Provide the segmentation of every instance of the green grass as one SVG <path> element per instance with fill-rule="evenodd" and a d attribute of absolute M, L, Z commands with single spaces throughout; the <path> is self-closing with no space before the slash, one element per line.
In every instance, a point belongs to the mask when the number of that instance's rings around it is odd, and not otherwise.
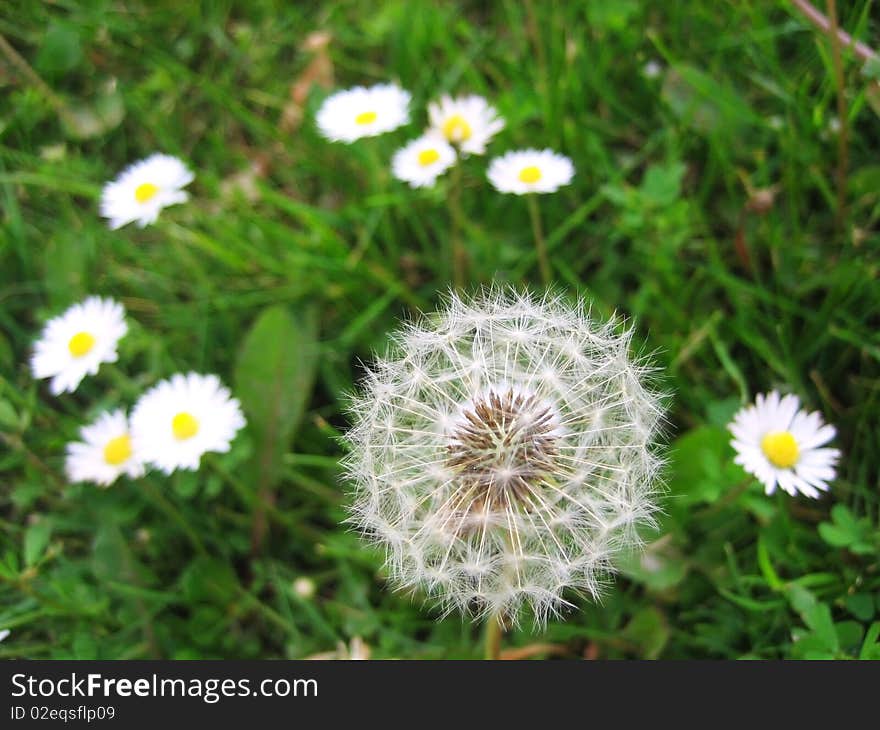
<path fill-rule="evenodd" d="M 385 161 L 426 123 L 425 103 L 443 92 L 477 92 L 492 99 L 508 122 L 489 155 L 520 146 L 553 147 L 575 160 L 575 184 L 539 201 L 557 287 L 592 299 L 595 311 L 632 316 L 643 349 L 654 352 L 671 398 L 669 490 L 648 562 L 628 564 L 600 606 L 586 603 L 536 636 L 527 627 L 505 636 L 505 648 L 551 642 L 563 656 L 708 658 L 877 657 L 880 628 L 880 305 L 877 222 L 880 217 L 879 124 L 859 62 L 844 54 L 850 163 L 843 220 L 837 217 L 836 89 L 829 45 L 785 2 L 446 3 L 130 2 L 25 3 L 0 21 L 0 32 L 42 79 L 43 87 L 5 57 L 0 62 L 0 207 L 0 628 L 11 628 L 0 658 L 306 657 L 362 636 L 376 657 L 480 657 L 481 628 L 455 616 L 442 620 L 419 600 L 387 591 L 378 558 L 342 527 L 346 491 L 337 474 L 346 393 L 402 316 L 435 303 L 452 279 L 447 182 L 417 193 L 391 178 Z M 62 453 L 81 425 L 106 407 L 129 406 L 147 386 L 181 369 L 218 373 L 236 390 L 237 354 L 260 313 L 278 304 L 288 308 L 299 332 L 310 315 L 319 321 L 319 365 L 292 440 L 268 444 L 256 428 L 241 434 L 229 454 L 205 458 L 201 472 L 120 482 L 107 490 L 64 482 Z M 723 426 L 740 404 L 773 387 L 795 392 L 837 426 L 844 457 L 830 496 L 818 501 L 767 496 L 735 465 Z M 297 130 L 281 126 L 292 84 L 315 57 L 302 43 L 312 30 L 328 30 L 336 88 L 395 79 L 414 94 L 414 122 L 406 129 L 347 147 L 320 139 L 311 120 L 326 90 L 312 87 Z M 113 296 L 125 303 L 130 327 L 118 360 L 70 394 L 55 398 L 28 374 L 29 349 L 46 319 L 88 294 Z M 493 192 L 484 178 L 486 157 L 466 160 L 461 195 L 470 284 L 540 282 L 524 201 Z M 166 210 L 153 228 L 109 231 L 97 214 L 99 187 L 127 164 L 156 150 L 182 156 L 196 171 L 191 203 Z M 277 449 L 281 457 L 265 545 L 253 556 L 250 537 L 259 494 L 274 481 L 259 469 L 259 454 Z M 869 43 L 879 32 L 872 1 L 843 4 L 841 25 Z M 755 213 L 750 190 L 774 190 L 770 209 Z M 291 587 L 303 575 L 315 582 L 316 595 L 303 599 Z M 664 67 L 659 79 L 645 78 L 641 68 L 654 58 Z"/>

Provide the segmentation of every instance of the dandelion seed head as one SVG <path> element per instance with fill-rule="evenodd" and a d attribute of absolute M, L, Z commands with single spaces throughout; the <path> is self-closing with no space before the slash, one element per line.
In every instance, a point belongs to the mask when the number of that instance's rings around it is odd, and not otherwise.
<path fill-rule="evenodd" d="M 511 289 L 490 288 L 470 298 L 451 293 L 440 310 L 403 325 L 392 337 L 389 352 L 371 367 L 351 405 L 353 423 L 346 437 L 351 449 L 343 464 L 354 489 L 350 522 L 385 551 L 387 575 L 396 588 L 422 591 L 438 601 L 445 614 L 457 610 L 476 616 L 499 614 L 515 622 L 527 607 L 538 624 L 570 606 L 569 591 L 595 601 L 600 595 L 619 553 L 639 545 L 638 529 L 652 522 L 661 461 L 655 449 L 663 413 L 661 397 L 645 383 L 649 372 L 629 351 L 631 333 L 615 321 L 597 322 L 581 303 L 574 305 L 555 295 L 536 296 Z"/>

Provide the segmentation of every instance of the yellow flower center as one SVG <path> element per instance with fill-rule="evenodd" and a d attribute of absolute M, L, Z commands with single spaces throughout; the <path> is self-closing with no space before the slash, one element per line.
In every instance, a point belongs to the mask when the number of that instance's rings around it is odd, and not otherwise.
<path fill-rule="evenodd" d="M 174 436 L 178 440 L 186 440 L 196 435 L 199 429 L 199 425 L 198 421 L 194 416 L 187 412 L 179 412 L 172 418 L 172 428 Z"/>
<path fill-rule="evenodd" d="M 537 182 L 541 179 L 541 172 L 539 168 L 535 166 L 529 166 L 522 169 L 519 174 L 519 180 L 524 183 L 531 184 Z"/>
<path fill-rule="evenodd" d="M 159 190 L 158 186 L 148 182 L 139 185 L 135 190 L 135 198 L 138 203 L 145 203 L 152 199 L 157 194 Z"/>
<path fill-rule="evenodd" d="M 106 463 L 112 466 L 119 466 L 128 460 L 132 454 L 131 438 L 126 434 L 112 439 L 106 445 L 104 449 L 104 459 Z"/>
<path fill-rule="evenodd" d="M 365 125 L 369 124 L 373 122 L 377 119 L 377 113 L 374 111 L 366 111 L 357 115 L 355 119 L 356 124 L 361 125 Z"/>
<path fill-rule="evenodd" d="M 470 138 L 472 134 L 472 129 L 465 119 L 461 115 L 455 114 L 447 119 L 443 125 L 442 130 L 445 137 L 449 140 L 455 142 L 463 142 Z"/>
<path fill-rule="evenodd" d="M 799 449 L 796 441 L 793 435 L 787 431 L 767 433 L 762 439 L 760 444 L 763 452 L 770 462 L 777 467 L 782 468 L 790 468 L 797 462 L 799 455 Z"/>
<path fill-rule="evenodd" d="M 73 357 L 78 358 L 87 354 L 93 347 L 95 343 L 95 337 L 86 331 L 76 333 L 72 336 L 68 344 L 69 351 Z"/>
<path fill-rule="evenodd" d="M 436 162 L 440 158 L 439 152 L 434 148 L 422 150 L 418 155 L 418 161 L 419 165 L 426 167 Z"/>

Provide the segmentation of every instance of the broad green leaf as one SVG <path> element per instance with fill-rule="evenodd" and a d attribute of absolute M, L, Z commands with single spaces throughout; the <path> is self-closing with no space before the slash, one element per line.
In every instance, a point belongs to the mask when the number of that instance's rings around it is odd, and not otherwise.
<path fill-rule="evenodd" d="M 849 653 L 856 651 L 862 644 L 864 633 L 864 627 L 859 623 L 855 621 L 842 621 L 834 624 L 838 641 L 842 649 Z"/>
<path fill-rule="evenodd" d="M 686 577 L 688 570 L 687 560 L 665 539 L 661 539 L 648 545 L 644 552 L 634 552 L 627 555 L 621 560 L 620 567 L 621 572 L 629 578 L 645 585 L 649 590 L 661 592 L 674 588 Z"/>
<path fill-rule="evenodd" d="M 288 451 L 311 394 L 318 360 L 317 319 L 315 311 L 310 308 L 302 308 L 294 315 L 287 307 L 279 305 L 264 310 L 246 336 L 240 351 L 235 373 L 236 393 L 246 413 L 250 428 L 255 437 L 255 455 L 257 476 L 261 486 L 267 488 L 275 484 L 280 476 L 282 457 Z"/>
<path fill-rule="evenodd" d="M 852 536 L 838 526 L 823 521 L 818 527 L 818 531 L 823 540 L 830 545 L 834 547 L 846 547 L 852 542 Z"/>
<path fill-rule="evenodd" d="M 869 593 L 857 593 L 846 597 L 845 602 L 847 609 L 853 616 L 861 621 L 869 621 L 874 617 L 875 611 L 873 596 Z"/>
<path fill-rule="evenodd" d="M 692 430 L 677 439 L 672 445 L 671 456 L 669 488 L 672 496 L 670 503 L 671 508 L 705 502 L 712 503 L 718 498 L 725 486 L 723 477 L 725 464 L 728 460 L 727 454 L 729 434 L 721 428 L 709 426 L 703 426 Z"/>
<path fill-rule="evenodd" d="M 46 74 L 51 76 L 63 74 L 72 70 L 79 64 L 83 57 L 81 39 L 78 31 L 74 26 L 67 24 L 53 24 L 48 29 L 43 37 L 35 62 L 36 69 L 42 74 Z"/>
<path fill-rule="evenodd" d="M 858 521 L 846 505 L 837 503 L 831 510 L 831 515 L 834 522 L 847 532 L 853 535 L 860 535 L 860 525 Z"/>
<path fill-rule="evenodd" d="M 622 632 L 622 637 L 627 641 L 636 644 L 640 649 L 641 658 L 654 659 L 659 657 L 670 637 L 670 630 L 663 614 L 654 607 L 648 607 L 635 614 Z"/>
<path fill-rule="evenodd" d="M 664 207 L 670 205 L 679 197 L 683 177 L 687 167 L 683 163 L 675 161 L 665 164 L 654 164 L 646 172 L 641 182 L 640 188 L 643 200 L 647 203 L 657 207 Z"/>

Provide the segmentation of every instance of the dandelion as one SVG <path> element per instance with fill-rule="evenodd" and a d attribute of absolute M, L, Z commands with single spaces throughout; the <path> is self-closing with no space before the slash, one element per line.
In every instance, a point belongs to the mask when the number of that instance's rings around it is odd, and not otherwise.
<path fill-rule="evenodd" d="M 68 444 L 65 468 L 68 478 L 72 482 L 89 481 L 101 486 L 110 486 L 123 474 L 133 479 L 144 475 L 144 465 L 133 450 L 127 416 L 123 410 L 102 413 L 95 422 L 81 429 L 80 434 L 82 441 Z"/>
<path fill-rule="evenodd" d="M 194 175 L 180 159 L 169 155 L 157 153 L 131 165 L 113 181 L 106 184 L 103 189 L 100 204 L 100 214 L 109 219 L 110 229 L 116 229 L 135 221 L 139 227 L 154 223 L 163 208 L 188 201 L 188 194 L 181 189 L 193 181 Z"/>
<path fill-rule="evenodd" d="M 318 112 L 316 120 L 320 133 L 329 140 L 351 143 L 361 138 L 379 135 L 396 129 L 409 121 L 409 106 L 411 94 L 394 84 L 381 84 L 368 87 L 359 86 L 333 94 L 326 99 Z"/>
<path fill-rule="evenodd" d="M 239 403 L 221 383 L 217 376 L 189 373 L 176 375 L 159 383 L 142 395 L 135 406 L 131 418 L 133 447 L 143 460 L 169 475 L 176 469 L 197 470 L 202 456 L 205 452 L 227 452 L 236 433 L 246 424 Z"/>
<path fill-rule="evenodd" d="M 485 98 L 475 95 L 470 95 L 453 98 L 445 94 L 439 101 L 429 104 L 428 109 L 431 128 L 451 143 L 457 145 L 462 153 L 481 155 L 485 153 L 487 144 L 493 136 L 503 129 L 505 124 L 504 120 L 498 116 L 496 109 L 490 105 Z"/>
<path fill-rule="evenodd" d="M 548 149 L 542 150 L 528 149 L 510 152 L 491 161 L 487 175 L 493 186 L 500 192 L 527 196 L 527 202 L 539 266 L 544 284 L 549 285 L 552 279 L 552 272 L 546 248 L 537 202 L 533 193 L 553 193 L 562 186 L 569 184 L 574 174 L 574 168 L 570 159 Z"/>
<path fill-rule="evenodd" d="M 799 397 L 790 394 L 783 397 L 775 390 L 766 395 L 759 394 L 754 404 L 745 407 L 736 413 L 728 428 L 734 436 L 731 443 L 737 454 L 734 461 L 764 484 L 766 494 L 773 494 L 777 485 L 792 496 L 799 492 L 807 497 L 816 498 L 830 487 L 828 483 L 836 477 L 835 465 L 841 453 L 835 448 L 821 448 L 836 436 L 836 429 L 831 425 L 825 424 L 820 413 L 801 411 Z"/>
<path fill-rule="evenodd" d="M 434 133 L 429 133 L 417 139 L 412 141 L 396 152 L 392 160 L 392 170 L 395 177 L 408 183 L 413 188 L 434 186 L 438 176 L 442 174 L 456 162 L 456 152 L 446 141 L 443 137 Z"/>
<path fill-rule="evenodd" d="M 31 361 L 32 374 L 37 379 L 51 378 L 50 391 L 54 396 L 67 391 L 73 392 L 86 375 L 96 375 L 101 363 L 117 361 L 117 343 L 127 332 L 123 306 L 111 299 L 93 296 L 68 308 L 64 313 L 49 320 L 36 343 Z"/>
<path fill-rule="evenodd" d="M 550 294 L 541 299 L 509 290 L 491 289 L 469 300 L 452 293 L 444 309 L 396 332 L 390 355 L 377 361 L 352 404 L 353 425 L 347 436 L 351 448 L 343 467 L 355 487 L 350 520 L 370 540 L 384 548 L 389 579 L 399 589 L 421 588 L 448 612 L 454 610 L 516 622 L 520 610 L 528 605 L 539 624 L 571 603 L 563 594 L 566 588 L 595 599 L 619 554 L 640 544 L 637 527 L 651 522 L 659 461 L 654 446 L 662 411 L 659 397 L 642 383 L 646 371 L 628 352 L 631 332 L 616 334 L 615 322 L 597 323 L 584 310 Z"/>

